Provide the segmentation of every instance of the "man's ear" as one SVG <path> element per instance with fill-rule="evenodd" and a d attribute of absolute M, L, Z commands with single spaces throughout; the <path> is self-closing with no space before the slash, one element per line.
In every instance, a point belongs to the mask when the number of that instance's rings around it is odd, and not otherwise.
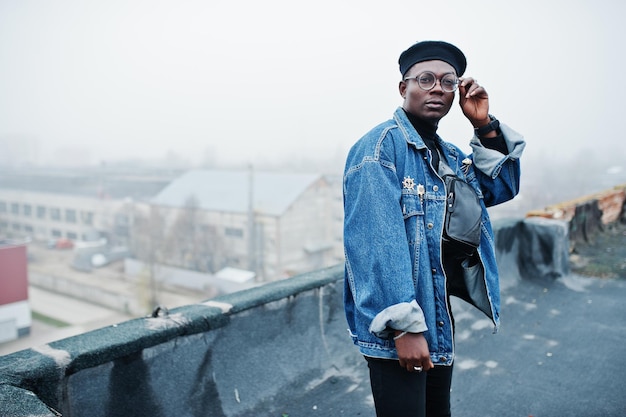
<path fill-rule="evenodd" d="M 400 95 L 404 98 L 405 98 L 407 86 L 405 81 L 400 81 L 398 86 Z"/>

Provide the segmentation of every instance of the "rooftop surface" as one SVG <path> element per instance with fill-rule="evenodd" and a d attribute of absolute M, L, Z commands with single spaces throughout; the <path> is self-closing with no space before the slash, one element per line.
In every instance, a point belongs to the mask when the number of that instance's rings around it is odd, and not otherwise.
<path fill-rule="evenodd" d="M 498 334 L 491 335 L 491 324 L 465 305 L 458 305 L 456 309 L 456 357 L 452 387 L 452 415 L 456 417 L 618 417 L 626 415 L 626 397 L 623 392 L 626 381 L 626 350 L 622 347 L 626 336 L 626 302 L 626 281 L 593 278 L 571 275 L 550 283 L 521 282 L 503 291 L 502 325 Z M 289 416 L 374 416 L 365 361 L 355 360 L 354 367 L 344 371 L 346 375 L 332 378 L 312 390 L 303 390 L 300 396 L 291 392 L 263 414 L 255 415 L 279 416 L 283 413 Z"/>

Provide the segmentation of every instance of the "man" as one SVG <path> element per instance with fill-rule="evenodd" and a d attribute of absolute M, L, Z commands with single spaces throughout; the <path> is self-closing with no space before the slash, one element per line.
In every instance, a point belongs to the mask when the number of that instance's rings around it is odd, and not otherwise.
<path fill-rule="evenodd" d="M 360 139 L 349 152 L 344 173 L 345 312 L 353 340 L 368 362 L 371 386 L 378 417 L 450 416 L 450 391 L 454 353 L 454 325 L 449 297 L 455 295 L 475 305 L 493 321 L 496 331 L 499 324 L 499 285 L 492 230 L 486 208 L 512 199 L 518 193 L 520 172 L 519 158 L 525 145 L 521 136 L 489 114 L 488 92 L 474 78 L 462 76 L 466 68 L 466 57 L 456 46 L 440 41 L 423 41 L 413 45 L 400 55 L 399 64 L 402 77 L 398 88 L 404 102 L 391 119 L 377 126 Z M 479 240 L 474 246 L 460 247 L 444 234 L 448 192 L 443 175 L 455 175 L 470 185 L 478 208 Z M 457 89 L 462 112 L 474 128 L 474 136 L 469 143 L 474 153 L 466 155 L 456 146 L 442 140 L 436 133 L 438 123 L 451 109 Z"/>

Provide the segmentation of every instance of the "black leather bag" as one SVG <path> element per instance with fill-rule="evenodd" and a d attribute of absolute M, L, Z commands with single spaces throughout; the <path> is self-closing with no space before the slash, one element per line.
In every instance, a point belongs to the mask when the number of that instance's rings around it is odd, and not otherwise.
<path fill-rule="evenodd" d="M 445 175 L 443 178 L 445 182 L 447 191 L 446 211 L 444 225 L 443 240 L 454 247 L 470 256 L 474 253 L 480 242 L 482 213 L 482 209 L 477 195 L 473 188 L 462 179 L 454 175 Z"/>

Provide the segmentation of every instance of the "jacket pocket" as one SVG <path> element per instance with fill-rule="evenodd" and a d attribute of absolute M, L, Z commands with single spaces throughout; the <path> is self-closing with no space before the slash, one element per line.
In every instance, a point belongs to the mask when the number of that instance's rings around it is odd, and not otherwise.
<path fill-rule="evenodd" d="M 421 241 L 421 225 L 423 222 L 424 208 L 422 199 L 416 194 L 406 192 L 403 192 L 401 199 L 401 207 L 404 220 L 407 240 L 412 247 Z"/>
<path fill-rule="evenodd" d="M 424 214 L 423 202 L 417 194 L 403 192 L 401 199 L 401 205 L 403 216 L 405 220 L 412 216 Z"/>

